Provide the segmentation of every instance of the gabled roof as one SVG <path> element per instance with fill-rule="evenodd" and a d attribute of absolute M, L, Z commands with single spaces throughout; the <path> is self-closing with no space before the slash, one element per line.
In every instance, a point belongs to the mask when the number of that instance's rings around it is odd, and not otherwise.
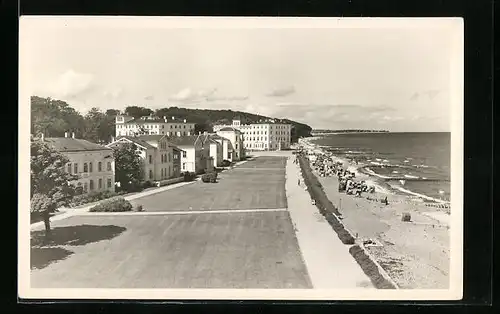
<path fill-rule="evenodd" d="M 241 133 L 241 131 L 233 127 L 225 127 L 223 128 L 222 128 L 218 131 L 233 131 Z"/>
<path fill-rule="evenodd" d="M 136 138 L 145 141 L 158 141 L 162 139 L 164 136 L 166 139 L 166 135 L 156 135 L 152 134 L 154 135 L 140 135 L 134 138 Z"/>
<path fill-rule="evenodd" d="M 156 147 L 152 145 L 143 140 L 138 137 L 126 136 L 121 136 L 117 138 L 117 141 L 107 145 L 111 145 L 114 144 L 121 139 L 126 139 L 143 147 L 148 149 L 153 148 L 155 148 Z"/>
<path fill-rule="evenodd" d="M 201 136 L 199 135 L 191 135 L 189 136 L 175 136 L 169 137 L 169 142 L 177 146 L 194 146 L 197 141 L 202 139 L 198 138 Z"/>
<path fill-rule="evenodd" d="M 86 140 L 80 139 L 61 137 L 53 137 L 51 138 L 45 138 L 44 142 L 48 144 L 58 151 L 63 152 L 89 151 L 112 150 L 105 146 L 90 142 Z"/>

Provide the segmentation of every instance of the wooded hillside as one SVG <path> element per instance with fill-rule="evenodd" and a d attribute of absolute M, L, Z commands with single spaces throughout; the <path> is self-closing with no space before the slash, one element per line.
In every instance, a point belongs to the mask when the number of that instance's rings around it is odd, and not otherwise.
<path fill-rule="evenodd" d="M 74 132 L 76 137 L 86 139 L 95 142 L 108 142 L 115 133 L 115 115 L 124 114 L 135 117 L 139 117 L 152 114 L 161 117 L 165 116 L 169 118 L 183 119 L 196 123 L 195 132 L 213 131 L 212 126 L 216 124 L 231 124 L 234 118 L 239 117 L 242 124 L 261 122 L 273 118 L 260 115 L 237 111 L 227 110 L 193 109 L 174 107 L 169 107 L 156 110 L 137 106 L 129 106 L 122 112 L 116 109 L 109 109 L 104 112 L 97 108 L 93 108 L 87 113 L 83 115 L 77 111 L 64 101 L 32 96 L 31 101 L 31 134 L 38 134 L 42 132 L 48 137 L 63 137 L 65 132 Z M 311 126 L 286 119 L 275 119 L 276 122 L 289 123 L 293 125 L 292 132 L 292 142 L 295 142 L 298 138 L 311 136 Z"/>

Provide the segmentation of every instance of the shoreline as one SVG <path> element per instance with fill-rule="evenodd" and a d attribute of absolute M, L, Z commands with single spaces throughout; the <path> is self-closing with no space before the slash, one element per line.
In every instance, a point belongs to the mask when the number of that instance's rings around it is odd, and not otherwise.
<path fill-rule="evenodd" d="M 337 162 L 341 162 L 344 168 L 345 169 L 356 174 L 356 178 L 361 178 L 372 185 L 376 185 L 377 190 L 386 194 L 405 196 L 411 198 L 417 197 L 427 202 L 432 206 L 433 203 L 438 204 L 443 204 L 449 207 L 451 204 L 451 200 L 441 199 L 423 194 L 388 183 L 385 184 L 391 188 L 384 187 L 373 180 L 376 178 L 384 180 L 398 181 L 399 180 L 411 181 L 416 178 L 420 181 L 435 181 L 430 179 L 409 176 L 399 177 L 392 177 L 375 173 L 371 168 L 381 165 L 379 162 L 371 163 L 359 162 L 355 164 L 351 163 L 346 157 L 337 155 L 329 149 L 328 151 L 328 146 L 324 146 L 310 142 L 322 138 L 322 136 L 314 136 L 307 138 L 303 138 L 299 140 L 299 144 L 304 146 L 315 154 L 325 154 L 332 158 Z"/>
<path fill-rule="evenodd" d="M 401 289 L 449 288 L 450 241 L 449 236 L 449 218 L 448 209 L 428 207 L 426 203 L 419 197 L 394 193 L 385 193 L 379 189 L 372 193 L 363 193 L 363 197 L 356 197 L 338 191 L 338 178 L 334 176 L 320 176 L 316 170 L 312 171 L 322 185 L 327 196 L 338 209 L 342 216 L 342 223 L 357 236 L 357 242 L 364 243 L 370 243 L 364 246 Z M 309 138 L 298 143 L 312 154 L 321 154 L 325 152 L 316 145 L 309 142 Z M 349 167 L 353 170 L 359 168 L 351 165 L 348 161 L 329 152 L 328 156 L 335 160 L 341 161 L 345 170 Z M 368 175 L 358 171 L 355 180 L 370 180 Z M 402 213 L 411 213 L 411 222 L 402 222 Z M 388 196 L 389 205 L 382 204 L 379 200 Z"/>

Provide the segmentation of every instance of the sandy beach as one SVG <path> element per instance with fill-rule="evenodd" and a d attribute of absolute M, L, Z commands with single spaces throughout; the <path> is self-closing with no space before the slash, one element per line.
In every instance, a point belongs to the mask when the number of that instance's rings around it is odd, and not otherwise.
<path fill-rule="evenodd" d="M 374 243 L 364 246 L 398 285 L 402 289 L 428 289 L 432 288 L 445 289 L 449 288 L 450 241 L 449 236 L 449 214 L 444 209 L 428 206 L 420 199 L 403 195 L 383 193 L 379 190 L 374 193 L 363 193 L 361 197 L 355 197 L 338 191 L 338 180 L 337 176 L 323 177 L 316 173 L 319 180 L 322 185 L 327 196 L 338 209 L 342 216 L 342 221 L 346 228 L 350 230 L 353 235 L 357 235 L 357 242 L 362 243 L 368 239 Z M 312 151 L 319 152 L 319 148 L 313 146 L 309 141 L 301 141 L 301 145 Z M 411 222 L 402 222 L 402 213 L 411 213 Z M 369 180 L 369 176 L 364 174 L 358 174 L 356 180 Z M 352 168 L 356 167 L 343 160 L 344 168 Z M 388 206 L 379 201 L 387 196 L 389 202 Z"/>

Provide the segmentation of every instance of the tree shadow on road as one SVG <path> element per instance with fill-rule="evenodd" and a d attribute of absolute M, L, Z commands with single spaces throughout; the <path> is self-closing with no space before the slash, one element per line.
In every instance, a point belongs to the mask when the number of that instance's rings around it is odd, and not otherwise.
<path fill-rule="evenodd" d="M 47 247 L 43 248 L 37 247 L 32 247 L 31 252 L 30 261 L 31 269 L 42 269 L 50 265 L 51 263 L 62 260 L 68 257 L 74 253 L 70 251 L 59 247 Z"/>
<path fill-rule="evenodd" d="M 67 245 L 72 246 L 78 246 L 111 239 L 117 236 L 126 230 L 126 228 L 113 225 L 77 225 L 75 226 L 53 227 L 50 238 L 46 238 L 44 229 L 31 232 L 31 247 L 63 246 Z"/>

